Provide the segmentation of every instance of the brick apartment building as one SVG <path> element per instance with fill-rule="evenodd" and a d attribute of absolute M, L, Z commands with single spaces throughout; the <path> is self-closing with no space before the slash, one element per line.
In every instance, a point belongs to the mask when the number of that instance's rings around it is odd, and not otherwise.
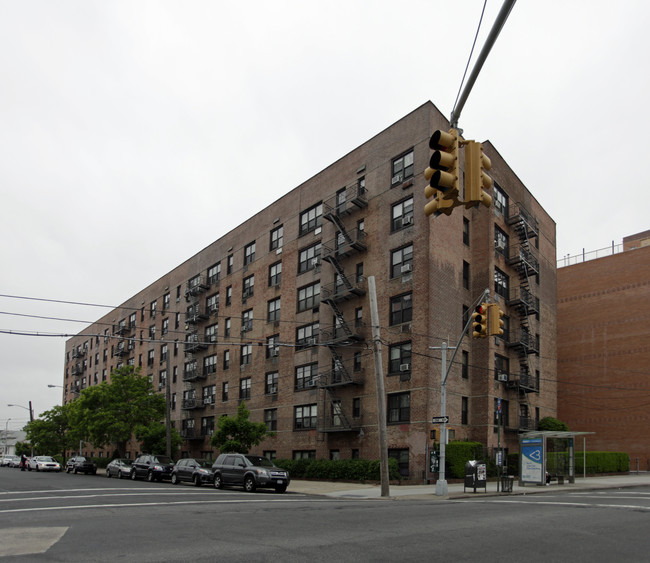
<path fill-rule="evenodd" d="M 431 102 L 427 102 L 148 286 L 66 343 L 64 400 L 74 399 L 73 390 L 110 380 L 111 369 L 128 364 L 140 366 L 162 392 L 170 378 L 172 423 L 185 439 L 179 455 L 214 456 L 208 441 L 221 414 L 233 414 L 244 399 L 254 421 L 263 421 L 277 434 L 263 443 L 256 452 L 279 458 L 378 458 L 377 413 L 367 280 L 372 275 L 376 280 L 386 393 L 389 455 L 398 458 L 403 475 L 418 481 L 424 475 L 426 447 L 432 445 L 432 417 L 440 414 L 440 352 L 429 349 L 445 340 L 454 347 L 477 297 L 486 289 L 505 312 L 504 338 L 464 339 L 446 385 L 450 439 L 474 439 L 493 449 L 497 445 L 496 400 L 502 399 L 501 444 L 517 452 L 519 431 L 533 428 L 542 416 L 556 416 L 556 295 L 555 224 L 490 143 L 484 147 L 492 162 L 492 208 L 455 209 L 451 216 L 425 217 L 424 172 L 430 158 L 429 138 L 435 129 L 449 129 L 449 123 Z M 137 444 L 131 444 L 130 455 L 137 455 Z"/>
<path fill-rule="evenodd" d="M 622 248 L 613 248 L 610 256 L 586 255 L 578 263 L 558 268 L 558 416 L 571 430 L 595 432 L 588 440 L 587 446 L 590 451 L 626 451 L 631 459 L 631 467 L 650 470 L 650 431 L 648 366 L 650 362 L 650 316 L 646 307 L 650 301 L 650 231 L 624 238 Z"/>

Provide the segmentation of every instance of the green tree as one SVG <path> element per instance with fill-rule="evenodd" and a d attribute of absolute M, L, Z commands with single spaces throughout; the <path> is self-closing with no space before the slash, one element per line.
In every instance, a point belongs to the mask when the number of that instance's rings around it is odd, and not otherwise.
<path fill-rule="evenodd" d="M 268 436 L 274 435 L 268 431 L 265 423 L 254 423 L 249 420 L 250 412 L 242 401 L 238 408 L 236 417 L 230 417 L 224 414 L 219 418 L 218 425 L 218 430 L 212 435 L 211 444 L 223 453 L 229 452 L 244 453 L 248 453 L 251 447 L 258 445 Z"/>
<path fill-rule="evenodd" d="M 42 455 L 54 455 L 61 454 L 62 458 L 65 459 L 65 450 L 74 448 L 78 442 L 78 436 L 72 431 L 69 420 L 70 410 L 70 403 L 62 406 L 58 405 L 49 410 L 42 413 L 40 417 L 28 423 L 25 428 L 27 438 L 33 447 L 33 452 Z"/>
<path fill-rule="evenodd" d="M 26 442 L 17 442 L 15 445 L 15 455 L 22 456 L 24 453 L 27 457 L 31 455 L 31 447 L 30 443 Z"/>
<path fill-rule="evenodd" d="M 84 440 L 99 448 L 114 443 L 120 457 L 124 457 L 127 442 L 138 429 L 147 427 L 153 423 L 160 423 L 165 418 L 165 397 L 155 393 L 152 385 L 148 378 L 142 375 L 139 368 L 134 369 L 131 365 L 112 371 L 110 381 L 83 390 L 78 399 L 72 402 L 70 421 L 72 429 L 82 435 Z"/>
<path fill-rule="evenodd" d="M 566 423 L 562 422 L 555 418 L 551 417 L 543 417 L 539 422 L 538 426 L 538 430 L 543 431 L 567 431 L 570 429 Z"/>
<path fill-rule="evenodd" d="M 136 438 L 141 442 L 141 448 L 143 452 L 162 453 L 166 451 L 166 429 L 165 425 L 158 422 L 154 422 L 149 425 L 136 428 L 135 433 Z M 172 452 L 176 451 L 183 441 L 179 433 L 175 428 L 171 428 L 171 448 Z"/>

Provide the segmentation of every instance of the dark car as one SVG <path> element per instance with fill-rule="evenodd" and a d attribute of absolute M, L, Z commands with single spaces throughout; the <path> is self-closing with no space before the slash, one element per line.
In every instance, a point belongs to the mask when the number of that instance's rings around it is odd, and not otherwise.
<path fill-rule="evenodd" d="M 122 459 L 118 458 L 113 460 L 107 465 L 106 470 L 106 477 L 109 478 L 115 476 L 119 479 L 124 478 L 128 478 L 131 476 L 132 464 L 131 460 L 127 459 Z"/>
<path fill-rule="evenodd" d="M 79 473 L 92 474 L 96 474 L 97 470 L 97 467 L 95 463 L 83 456 L 75 456 L 67 460 L 65 471 L 68 473 L 72 472 L 75 474 Z"/>
<path fill-rule="evenodd" d="M 134 480 L 141 476 L 151 482 L 156 480 L 159 481 L 171 479 L 171 475 L 174 464 L 173 460 L 169 457 L 165 455 L 141 455 L 133 461 L 130 477 Z"/>
<path fill-rule="evenodd" d="M 189 482 L 193 482 L 197 487 L 203 484 L 212 484 L 213 480 L 212 462 L 207 460 L 191 458 L 183 458 L 176 463 L 172 471 L 171 480 L 172 484 L 177 484 L 184 481 Z"/>
<path fill-rule="evenodd" d="M 258 488 L 274 488 L 277 493 L 285 493 L 290 481 L 289 472 L 274 465 L 272 461 L 265 457 L 253 455 L 228 453 L 220 455 L 212 466 L 214 477 L 213 483 L 215 488 L 219 489 L 226 485 L 242 485 L 247 492 L 253 492 Z"/>

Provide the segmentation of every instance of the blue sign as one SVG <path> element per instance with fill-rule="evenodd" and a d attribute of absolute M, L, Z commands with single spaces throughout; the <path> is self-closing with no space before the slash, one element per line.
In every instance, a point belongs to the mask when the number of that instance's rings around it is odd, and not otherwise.
<path fill-rule="evenodd" d="M 530 438 L 521 440 L 521 478 L 522 482 L 544 483 L 543 466 L 543 438 Z"/>

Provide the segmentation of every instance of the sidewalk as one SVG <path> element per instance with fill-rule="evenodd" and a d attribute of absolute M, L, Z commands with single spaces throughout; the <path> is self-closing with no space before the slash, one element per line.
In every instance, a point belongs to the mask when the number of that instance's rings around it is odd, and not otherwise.
<path fill-rule="evenodd" d="M 487 482 L 487 489 L 478 489 L 475 494 L 469 487 L 465 493 L 463 483 L 448 483 L 448 496 L 435 496 L 436 485 L 390 485 L 388 498 L 395 499 L 404 499 L 443 500 L 463 498 L 473 498 L 481 496 L 540 494 L 562 490 L 571 492 L 602 489 L 612 489 L 642 486 L 650 486 L 650 473 L 634 473 L 622 475 L 597 477 L 577 477 L 574 484 L 567 483 L 560 485 L 554 482 L 549 486 L 541 486 L 533 485 L 519 486 L 515 480 L 512 493 L 505 493 L 497 492 L 497 481 L 491 481 Z M 324 496 L 332 498 L 367 499 L 381 499 L 381 487 L 377 484 L 344 483 L 340 482 L 292 480 L 288 488 L 289 492 Z"/>

